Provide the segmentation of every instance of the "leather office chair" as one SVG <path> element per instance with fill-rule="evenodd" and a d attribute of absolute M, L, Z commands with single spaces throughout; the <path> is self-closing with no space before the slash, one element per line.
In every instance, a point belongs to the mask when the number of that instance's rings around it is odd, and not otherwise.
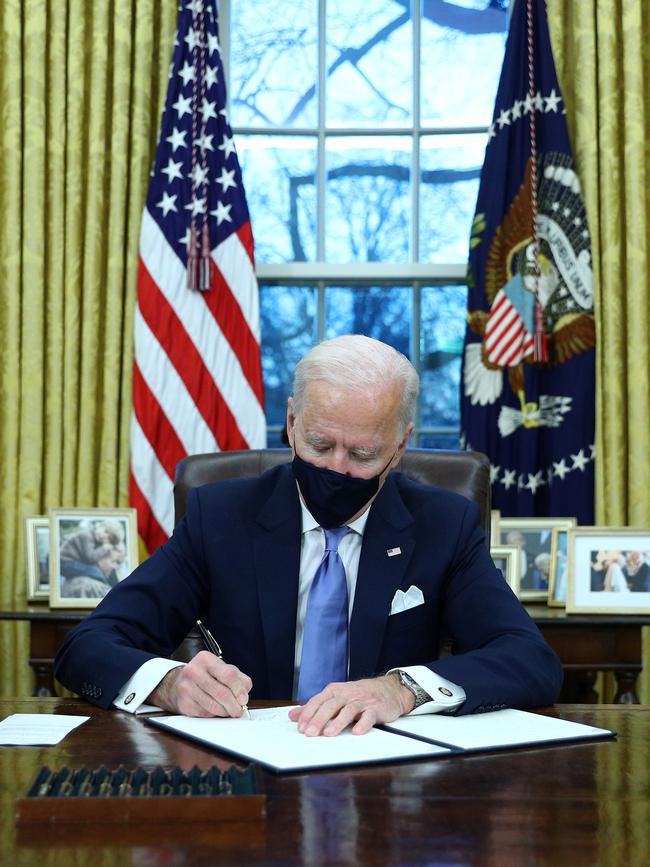
<path fill-rule="evenodd" d="M 398 469 L 413 480 L 456 492 L 477 503 L 480 507 L 482 523 L 488 547 L 490 537 L 491 493 L 488 458 L 481 453 L 422 449 L 408 449 L 401 460 Z M 234 478 L 259 476 L 268 469 L 290 461 L 293 453 L 287 448 L 275 449 L 249 450 L 192 455 L 181 461 L 177 466 L 174 490 L 175 524 L 185 515 L 188 492 L 195 487 L 217 481 Z M 204 647 L 196 630 L 192 630 L 173 656 L 180 661 L 187 661 Z"/>
<path fill-rule="evenodd" d="M 409 449 L 405 453 L 397 469 L 413 480 L 456 492 L 477 503 L 481 511 L 482 525 L 487 539 L 489 541 L 491 492 L 489 474 L 489 462 L 486 456 L 477 452 L 448 451 L 424 449 Z M 182 460 L 177 466 L 174 490 L 175 522 L 179 521 L 185 513 L 188 493 L 191 488 L 216 481 L 235 478 L 259 476 L 268 469 L 290 461 L 293 452 L 287 448 L 274 449 L 249 450 L 193 455 Z"/>

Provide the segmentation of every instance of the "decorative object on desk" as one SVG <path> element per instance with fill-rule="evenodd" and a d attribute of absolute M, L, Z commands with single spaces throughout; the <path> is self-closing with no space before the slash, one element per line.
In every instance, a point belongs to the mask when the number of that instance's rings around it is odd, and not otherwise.
<path fill-rule="evenodd" d="M 500 511 L 497 509 L 491 509 L 490 526 L 490 541 L 491 545 L 499 545 L 500 543 L 499 531 L 500 525 Z"/>
<path fill-rule="evenodd" d="M 28 600 L 33 601 L 49 600 L 49 521 L 47 516 L 26 516 L 25 521 L 26 562 L 28 586 Z"/>
<path fill-rule="evenodd" d="M 75 608 L 94 608 L 103 597 L 138 564 L 136 509 L 104 509 L 61 508 L 49 510 L 50 530 L 50 605 L 54 607 Z"/>
<path fill-rule="evenodd" d="M 141 767 L 130 770 L 121 766 L 113 771 L 105 767 L 72 769 L 65 767 L 55 772 L 43 766 L 29 789 L 26 798 L 17 801 L 17 823 L 85 822 L 91 820 L 99 822 L 145 821 L 150 822 L 174 822 L 257 819 L 265 815 L 265 800 L 257 767 L 253 764 L 241 770 L 233 765 L 224 771 L 214 766 L 203 772 L 195 765 L 189 772 L 177 767 L 169 769 L 158 766 L 149 771 Z"/>
<path fill-rule="evenodd" d="M 520 549 L 519 566 L 520 587 L 518 595 L 522 601 L 547 601 L 551 563 L 551 551 L 552 529 L 557 528 L 569 529 L 576 526 L 576 519 L 563 517 L 533 518 L 502 518 L 499 523 L 499 543 L 503 545 L 518 545 Z"/>
<path fill-rule="evenodd" d="M 568 590 L 566 608 L 568 613 L 650 614 L 650 529 L 611 528 L 603 527 L 574 528 L 568 532 Z"/>
<path fill-rule="evenodd" d="M 491 556 L 495 565 L 501 572 L 506 582 L 517 596 L 519 595 L 520 576 L 519 563 L 520 548 L 516 545 L 503 545 L 493 544 L 490 549 Z"/>
<path fill-rule="evenodd" d="M 565 607 L 567 595 L 568 565 L 567 547 L 568 543 L 568 531 L 563 528 L 553 528 L 551 539 L 551 565 L 549 578 L 548 603 L 549 607 Z"/>

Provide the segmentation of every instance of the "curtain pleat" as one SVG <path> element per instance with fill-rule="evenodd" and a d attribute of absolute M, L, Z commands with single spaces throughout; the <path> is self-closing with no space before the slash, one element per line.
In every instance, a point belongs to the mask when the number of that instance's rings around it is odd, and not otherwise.
<path fill-rule="evenodd" d="M 0 554 L 3 564 L 0 592 L 1 608 L 24 607 L 27 593 L 23 518 L 57 506 L 118 507 L 128 506 L 129 427 L 131 404 L 132 332 L 135 299 L 139 226 L 165 93 L 177 11 L 177 0 L 2 0 L 0 7 L 0 151 L 0 337 L 0 442 L 3 507 L 0 511 Z M 27 624 L 0 623 L 0 694 L 26 694 L 31 691 Z"/>

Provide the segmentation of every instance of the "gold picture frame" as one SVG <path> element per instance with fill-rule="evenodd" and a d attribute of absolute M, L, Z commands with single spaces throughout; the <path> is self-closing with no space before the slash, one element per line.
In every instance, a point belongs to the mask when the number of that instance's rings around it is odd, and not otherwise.
<path fill-rule="evenodd" d="M 25 516 L 24 526 L 26 551 L 27 597 L 28 601 L 49 601 L 49 521 L 47 515 Z"/>
<path fill-rule="evenodd" d="M 520 548 L 515 545 L 492 545 L 490 549 L 491 556 L 495 565 L 501 572 L 506 582 L 517 596 L 519 596 L 519 556 Z"/>
<path fill-rule="evenodd" d="M 490 528 L 490 545 L 499 545 L 500 543 L 499 537 L 500 515 L 500 511 L 497 509 L 491 509 Z"/>
<path fill-rule="evenodd" d="M 108 592 L 138 565 L 138 543 L 136 510 L 128 508 L 54 508 L 49 510 L 50 537 L 49 544 L 50 606 L 54 608 L 87 609 L 94 608 Z"/>
<path fill-rule="evenodd" d="M 548 599 L 547 603 L 549 607 L 565 608 L 566 604 L 568 580 L 568 529 L 555 527 L 552 531 L 551 546 L 551 563 L 549 579 Z"/>
<path fill-rule="evenodd" d="M 567 530 L 577 525 L 576 518 L 559 517 L 507 518 L 501 517 L 499 524 L 499 545 L 516 544 L 520 548 L 519 571 L 520 584 L 518 595 L 521 601 L 530 602 L 537 601 L 547 603 L 548 599 L 550 577 L 552 530 L 556 528 Z"/>
<path fill-rule="evenodd" d="M 568 585 L 566 605 L 567 613 L 650 615 L 650 529 L 615 528 L 602 526 L 576 527 L 568 532 Z"/>

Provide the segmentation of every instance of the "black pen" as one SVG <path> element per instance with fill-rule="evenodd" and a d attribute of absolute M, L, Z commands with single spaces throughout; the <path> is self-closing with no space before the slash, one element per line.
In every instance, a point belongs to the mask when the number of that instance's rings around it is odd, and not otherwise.
<path fill-rule="evenodd" d="M 202 636 L 204 642 L 208 650 L 219 658 L 223 659 L 223 653 L 219 645 L 208 628 L 204 626 L 201 620 L 197 620 L 196 623 Z M 241 706 L 243 716 L 250 720 L 251 716 L 247 705 L 245 704 Z"/>

